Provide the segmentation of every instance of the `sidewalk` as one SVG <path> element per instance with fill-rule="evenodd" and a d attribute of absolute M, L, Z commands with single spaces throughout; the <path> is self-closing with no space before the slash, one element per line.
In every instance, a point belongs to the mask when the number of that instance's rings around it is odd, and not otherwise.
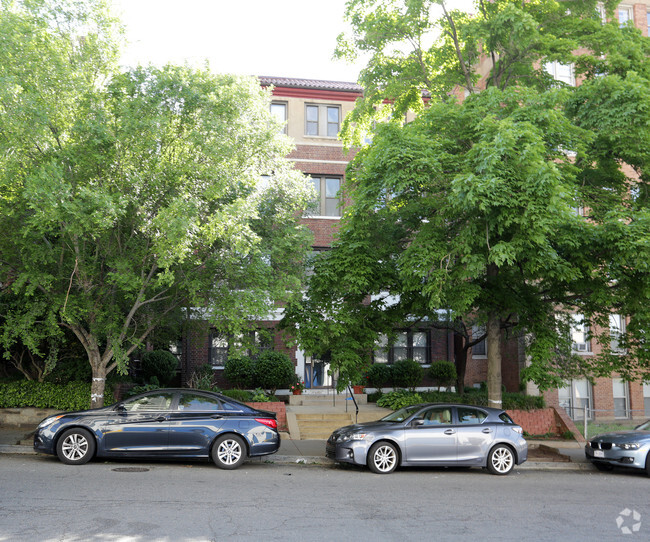
<path fill-rule="evenodd" d="M 595 469 L 585 458 L 583 446 L 573 441 L 541 441 L 529 440 L 529 460 L 515 468 L 524 470 L 577 471 L 595 471 Z M 334 465 L 335 462 L 325 457 L 325 440 L 291 440 L 288 433 L 282 433 L 281 447 L 276 454 L 259 458 L 251 461 L 267 461 L 278 464 L 317 465 Z M 0 427 L 0 454 L 35 454 L 31 442 L 32 434 L 37 426 L 11 426 L 5 425 Z"/>

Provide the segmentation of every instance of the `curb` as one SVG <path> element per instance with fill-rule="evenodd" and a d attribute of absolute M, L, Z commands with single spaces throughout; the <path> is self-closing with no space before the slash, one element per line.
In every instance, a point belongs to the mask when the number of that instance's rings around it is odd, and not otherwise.
<path fill-rule="evenodd" d="M 324 456 L 294 456 L 274 454 L 248 460 L 263 463 L 270 463 L 288 465 L 311 466 L 326 466 L 330 467 L 336 465 L 336 461 L 330 459 Z M 597 471 L 590 463 L 566 462 L 532 462 L 528 461 L 523 464 L 515 467 L 515 470 L 534 470 L 557 471 Z M 13 445 L 0 445 L 0 454 L 31 455 L 40 455 L 29 446 Z"/>

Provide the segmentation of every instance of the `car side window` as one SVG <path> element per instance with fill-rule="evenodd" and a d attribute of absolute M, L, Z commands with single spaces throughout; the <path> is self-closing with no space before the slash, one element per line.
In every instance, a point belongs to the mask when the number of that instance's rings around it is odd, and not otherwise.
<path fill-rule="evenodd" d="M 169 410 L 172 402 L 173 394 L 163 393 L 161 394 L 157 394 L 149 395 L 132 400 L 128 400 L 123 403 L 125 410 L 132 412 L 150 412 L 154 411 Z"/>
<path fill-rule="evenodd" d="M 179 411 L 193 412 L 200 411 L 215 411 L 222 410 L 221 403 L 215 398 L 210 397 L 198 394 L 188 393 L 183 393 L 180 397 L 178 408 Z"/>
<path fill-rule="evenodd" d="M 450 408 L 444 407 L 437 407 L 435 408 L 431 408 L 427 410 L 423 413 L 422 418 L 424 421 L 424 425 L 432 425 L 451 424 L 451 412 Z"/>
<path fill-rule="evenodd" d="M 473 408 L 459 407 L 457 410 L 460 425 L 461 424 L 480 424 L 486 419 L 487 415 L 483 411 Z"/>

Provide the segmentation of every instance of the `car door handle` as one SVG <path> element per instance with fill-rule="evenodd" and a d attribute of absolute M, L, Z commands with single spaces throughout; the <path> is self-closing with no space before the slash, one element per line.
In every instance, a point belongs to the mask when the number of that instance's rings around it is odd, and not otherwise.
<path fill-rule="evenodd" d="M 211 418 L 214 419 L 221 419 L 224 417 L 221 415 L 212 415 Z"/>
<path fill-rule="evenodd" d="M 163 416 L 160 416 L 156 418 L 155 421 L 160 422 L 162 422 L 167 421 L 167 417 Z"/>
<path fill-rule="evenodd" d="M 448 435 L 452 435 L 455 434 L 456 431 L 452 429 L 449 429 L 444 431 L 444 434 Z"/>
<path fill-rule="evenodd" d="M 491 429 L 487 428 L 486 428 L 481 431 L 484 433 L 491 433 L 492 431 Z"/>

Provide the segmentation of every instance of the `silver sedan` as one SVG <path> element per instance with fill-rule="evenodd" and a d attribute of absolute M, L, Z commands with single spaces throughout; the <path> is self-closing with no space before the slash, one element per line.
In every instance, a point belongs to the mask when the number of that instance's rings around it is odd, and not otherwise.
<path fill-rule="evenodd" d="M 452 404 L 420 404 L 402 408 L 377 421 L 347 426 L 335 430 L 326 443 L 326 456 L 337 461 L 368 466 L 374 473 L 385 474 L 393 471 L 399 466 L 460 466 L 483 467 L 493 474 L 502 475 L 510 473 L 515 465 L 526 461 L 528 450 L 522 428 L 514 423 L 505 411 L 492 408 Z"/>
<path fill-rule="evenodd" d="M 650 420 L 632 430 L 615 432 L 598 435 L 590 439 L 585 448 L 586 458 L 594 464 L 600 471 L 608 471 L 616 467 L 623 467 L 639 469 L 645 469 L 650 476 Z"/>

